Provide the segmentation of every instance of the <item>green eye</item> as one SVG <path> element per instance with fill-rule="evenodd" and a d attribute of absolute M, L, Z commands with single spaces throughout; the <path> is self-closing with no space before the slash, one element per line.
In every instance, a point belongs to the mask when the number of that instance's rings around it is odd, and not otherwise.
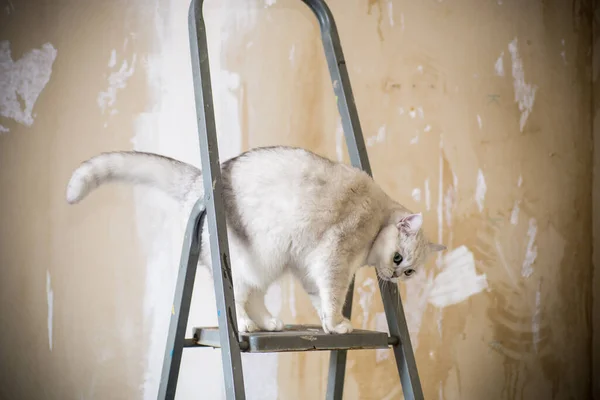
<path fill-rule="evenodd" d="M 395 252 L 393 258 L 393 262 L 397 265 L 398 265 L 402 262 L 403 258 L 398 252 Z"/>

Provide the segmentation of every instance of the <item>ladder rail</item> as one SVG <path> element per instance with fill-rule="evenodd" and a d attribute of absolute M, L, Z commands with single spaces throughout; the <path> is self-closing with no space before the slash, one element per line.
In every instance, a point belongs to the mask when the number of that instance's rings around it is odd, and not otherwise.
<path fill-rule="evenodd" d="M 189 28 L 193 78 L 204 191 L 207 214 L 213 276 L 221 346 L 226 399 L 245 400 L 243 374 L 232 277 L 231 271 L 229 247 L 222 190 L 221 172 L 213 102 L 206 30 L 203 12 L 203 0 L 191 0 L 189 12 Z"/>
<path fill-rule="evenodd" d="M 158 397 L 160 399 L 174 399 L 176 389 L 189 314 L 195 277 L 201 249 L 201 227 L 205 219 L 206 213 L 205 202 L 201 199 L 196 202 L 189 217 L 185 233 L 175 290 L 167 341 L 163 361 L 163 365 Z"/>
<path fill-rule="evenodd" d="M 372 177 L 372 172 L 357 109 L 343 52 L 340 39 L 333 15 L 324 0 L 302 0 L 313 12 L 316 16 L 320 26 L 322 41 L 345 137 L 349 156 L 352 165 L 361 169 Z M 390 335 L 400 338 L 399 344 L 393 347 L 405 399 L 422 399 L 423 395 L 413 350 L 397 285 L 386 285 L 378 276 L 378 281 L 387 320 Z M 331 351 L 327 392 L 327 399 L 334 400 L 341 400 L 343 392 L 345 368 L 347 354 L 346 350 Z M 344 316 L 350 318 L 351 314 L 354 288 L 354 278 L 349 289 L 343 311 Z"/>

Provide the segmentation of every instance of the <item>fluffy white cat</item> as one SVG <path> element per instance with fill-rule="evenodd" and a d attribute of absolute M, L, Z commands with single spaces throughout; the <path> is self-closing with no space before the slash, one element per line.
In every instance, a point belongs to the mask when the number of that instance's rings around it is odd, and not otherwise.
<path fill-rule="evenodd" d="M 304 149 L 278 146 L 255 148 L 222 163 L 223 198 L 226 214 L 234 289 L 239 330 L 246 333 L 258 330 L 281 331 L 284 323 L 270 314 L 264 303 L 264 295 L 269 286 L 286 272 L 290 272 L 302 283 L 319 315 L 325 332 L 344 334 L 352 331 L 352 323 L 341 314 L 351 279 L 359 267 L 372 265 L 381 279 L 394 282 L 407 279 L 422 267 L 430 253 L 445 250 L 445 245 L 430 243 L 422 230 L 423 216 L 410 211 L 390 198 L 367 174 L 356 168 L 329 160 Z M 147 185 L 161 189 L 189 210 L 204 193 L 201 171 L 193 166 L 173 159 L 155 154 L 138 152 L 112 152 L 100 154 L 82 163 L 74 172 L 68 185 L 66 197 L 69 204 L 77 203 L 100 184 L 116 181 Z M 210 246 L 203 245 L 199 265 L 211 266 Z M 202 228 L 202 242 L 208 244 L 208 230 L 206 222 Z"/>

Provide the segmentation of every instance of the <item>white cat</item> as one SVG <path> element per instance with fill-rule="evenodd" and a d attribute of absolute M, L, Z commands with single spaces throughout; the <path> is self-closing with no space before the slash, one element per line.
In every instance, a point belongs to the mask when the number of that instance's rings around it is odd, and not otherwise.
<path fill-rule="evenodd" d="M 269 313 L 264 303 L 264 295 L 269 286 L 288 271 L 297 277 L 308 294 L 321 319 L 324 332 L 346 334 L 353 329 L 349 320 L 343 317 L 342 310 L 351 279 L 359 267 L 373 265 L 379 277 L 392 283 L 409 278 L 422 266 L 430 253 L 443 250 L 445 246 L 429 242 L 421 229 L 423 221 L 422 214 L 414 214 L 393 200 L 363 171 L 341 163 L 334 162 L 303 149 L 286 147 L 264 147 L 251 150 L 222 163 L 223 198 L 226 214 L 239 331 L 250 332 L 258 330 L 281 331 L 284 323 Z M 204 193 L 201 171 L 195 167 L 170 158 L 154 154 L 137 152 L 111 152 L 101 154 L 82 163 L 74 172 L 68 185 L 66 197 L 69 204 L 77 203 L 91 191 L 105 182 L 116 181 L 147 185 L 161 189 L 189 210 Z M 210 246 L 203 245 L 199 264 L 210 267 Z M 202 227 L 202 242 L 209 244 L 207 223 Z"/>

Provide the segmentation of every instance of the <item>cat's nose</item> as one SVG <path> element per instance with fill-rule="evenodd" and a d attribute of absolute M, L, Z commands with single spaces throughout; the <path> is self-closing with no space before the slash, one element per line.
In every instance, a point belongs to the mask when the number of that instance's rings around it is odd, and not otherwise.
<path fill-rule="evenodd" d="M 398 271 L 394 271 L 394 273 L 392 275 L 393 278 L 398 278 L 400 276 L 400 272 Z"/>

